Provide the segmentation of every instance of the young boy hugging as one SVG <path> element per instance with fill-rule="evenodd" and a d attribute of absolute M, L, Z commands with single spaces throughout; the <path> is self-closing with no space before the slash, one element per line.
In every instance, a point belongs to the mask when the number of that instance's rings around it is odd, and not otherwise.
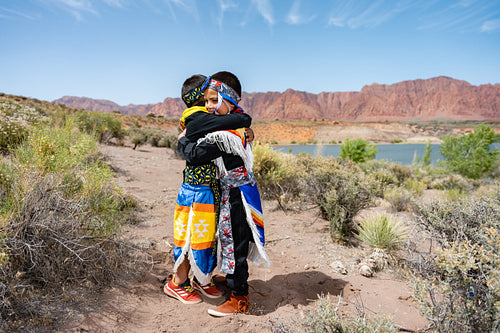
<path fill-rule="evenodd" d="M 208 298 L 216 298 L 222 295 L 221 290 L 216 287 L 211 278 L 211 273 L 217 265 L 215 239 L 218 213 L 220 201 L 220 185 L 216 175 L 216 167 L 210 160 L 206 161 L 191 160 L 186 162 L 186 166 L 183 172 L 183 183 L 178 194 L 174 216 L 174 274 L 164 287 L 164 292 L 186 304 L 194 304 L 203 301 L 197 290 Z M 234 129 L 251 126 L 251 117 L 242 113 L 238 113 L 226 118 L 210 114 L 204 106 L 204 96 L 203 92 L 208 82 L 207 78 L 202 75 L 193 75 L 185 81 L 182 87 L 182 98 L 187 107 L 180 120 L 181 127 L 188 133 L 186 137 L 194 142 L 208 133 L 213 131 Z M 191 268 L 194 276 L 192 281 L 188 278 Z"/>
<path fill-rule="evenodd" d="M 247 313 L 249 307 L 248 288 L 248 259 L 259 265 L 262 261 L 266 267 L 270 265 L 269 260 L 264 249 L 264 236 L 261 201 L 255 180 L 252 172 L 253 162 L 253 156 L 251 145 L 247 145 L 243 134 L 238 131 L 218 131 L 206 135 L 203 139 L 193 142 L 184 137 L 179 140 L 178 152 L 189 162 L 215 159 L 221 184 L 222 194 L 218 228 L 218 262 L 221 272 L 226 273 L 226 284 L 231 290 L 231 295 L 227 301 L 215 309 L 208 309 L 209 314 L 220 317 L 238 313 Z M 208 111 L 226 117 L 244 113 L 239 104 L 241 92 L 241 85 L 237 77 L 229 72 L 218 72 L 212 76 L 205 92 L 205 104 Z"/>

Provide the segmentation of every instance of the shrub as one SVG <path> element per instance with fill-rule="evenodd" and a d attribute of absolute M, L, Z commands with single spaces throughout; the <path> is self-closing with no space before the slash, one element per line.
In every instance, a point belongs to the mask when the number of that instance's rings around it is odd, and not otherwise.
<path fill-rule="evenodd" d="M 496 139 L 495 131 L 486 125 L 482 124 L 476 127 L 473 133 L 466 134 L 457 138 L 452 136 L 445 136 L 443 142 L 440 146 L 440 152 L 445 159 L 444 164 L 449 171 L 458 173 L 463 176 L 468 178 L 477 179 L 483 177 L 493 170 L 497 166 L 500 150 L 494 150 L 490 151 L 490 146 Z"/>
<path fill-rule="evenodd" d="M 407 178 L 404 184 L 404 187 L 413 194 L 418 196 L 422 195 L 425 189 L 427 189 L 427 184 L 423 181 L 418 180 L 413 178 L 409 178 L 408 180 Z"/>
<path fill-rule="evenodd" d="M 365 162 L 366 160 L 373 159 L 378 151 L 375 147 L 375 145 L 370 144 L 366 141 L 360 138 L 355 140 L 351 140 L 347 137 L 341 147 L 339 156 L 343 159 L 349 159 L 356 163 Z"/>
<path fill-rule="evenodd" d="M 289 201 L 292 201 L 298 197 L 302 191 L 300 179 L 304 171 L 300 168 L 305 164 L 299 161 L 310 158 L 310 155 L 301 154 L 297 156 L 286 156 L 274 150 L 267 145 L 256 144 L 253 146 L 254 160 L 254 165 L 253 169 L 262 197 L 266 199 L 277 200 L 283 209 Z"/>
<path fill-rule="evenodd" d="M 392 207 L 396 212 L 407 211 L 411 210 L 412 206 L 413 206 L 412 195 L 409 191 L 404 188 L 396 187 L 387 189 L 384 193 L 384 198 L 390 203 Z"/>
<path fill-rule="evenodd" d="M 498 199 L 482 198 L 478 199 L 461 199 L 445 202 L 436 201 L 428 205 L 419 206 L 418 215 L 419 223 L 432 237 L 433 243 L 438 243 L 438 248 L 427 257 L 419 259 L 415 271 L 420 273 L 414 281 L 415 298 L 423 314 L 434 323 L 438 332 L 497 332 L 500 328 L 500 258 L 498 254 L 500 250 L 500 203 Z"/>
<path fill-rule="evenodd" d="M 31 126 L 40 123 L 46 119 L 43 113 L 35 108 L 15 103 L 9 100 L 0 99 L 0 153 L 5 153 L 21 144 L 27 137 Z"/>
<path fill-rule="evenodd" d="M 358 227 L 358 238 L 371 247 L 374 248 L 393 250 L 397 249 L 405 240 L 406 236 L 406 228 L 401 227 L 399 223 L 389 218 L 385 215 L 378 215 L 361 221 Z"/>
<path fill-rule="evenodd" d="M 280 333 L 289 332 L 336 332 L 341 333 L 345 332 L 354 333 L 384 333 L 397 332 L 395 325 L 390 319 L 383 317 L 379 317 L 371 319 L 366 316 L 364 312 L 360 311 L 357 318 L 352 317 L 341 313 L 339 307 L 340 301 L 332 302 L 329 297 L 320 296 L 316 301 L 313 309 L 304 313 L 297 319 L 289 323 L 270 321 L 271 331 Z M 364 310 L 360 306 L 359 310 Z"/>
<path fill-rule="evenodd" d="M 12 331 L 24 325 L 23 329 L 28 329 L 29 325 L 53 325 L 69 312 L 72 302 L 82 302 L 87 294 L 109 284 L 125 271 L 134 272 L 134 265 L 142 266 L 143 261 L 136 261 L 138 253 L 130 244 L 122 243 L 117 237 L 116 232 L 122 223 L 131 222 L 133 218 L 130 210 L 136 205 L 114 185 L 112 172 L 108 166 L 95 159 L 97 143 L 92 136 L 76 131 L 69 125 L 61 129 L 41 126 L 32 130 L 24 144 L 13 151 L 8 160 L 0 165 L 0 186 L 3 192 L 0 209 L 0 330 Z"/>
<path fill-rule="evenodd" d="M 99 142 L 108 144 L 113 137 L 119 140 L 124 139 L 125 132 L 122 128 L 122 124 L 120 120 L 112 115 L 106 113 L 82 111 L 76 115 L 76 123 L 78 128 L 85 133 L 95 135 Z"/>
<path fill-rule="evenodd" d="M 369 206 L 374 196 L 379 190 L 376 183 L 373 178 L 367 175 L 353 162 L 349 160 L 340 162 L 333 158 L 327 158 L 319 157 L 312 161 L 311 167 L 305 170 L 305 174 L 302 179 L 305 197 L 319 205 L 323 217 L 330 221 L 330 232 L 333 238 L 343 241 L 352 235 L 352 231 L 354 230 L 353 219 L 360 210 Z"/>
<path fill-rule="evenodd" d="M 430 188 L 434 189 L 443 190 L 457 190 L 464 193 L 471 189 L 472 187 L 466 179 L 459 175 L 452 174 L 448 175 L 439 176 L 435 177 L 429 184 Z"/>

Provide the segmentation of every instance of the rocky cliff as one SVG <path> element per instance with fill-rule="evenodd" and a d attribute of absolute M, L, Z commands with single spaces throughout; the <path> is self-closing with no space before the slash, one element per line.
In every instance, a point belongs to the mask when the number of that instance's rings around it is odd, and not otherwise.
<path fill-rule="evenodd" d="M 405 81 L 390 85 L 372 84 L 364 87 L 358 92 L 324 92 L 315 94 L 289 89 L 284 92 L 243 93 L 241 105 L 254 119 L 269 120 L 279 119 L 284 120 L 330 120 L 363 122 L 364 121 L 389 121 L 408 120 L 415 121 L 438 120 L 500 120 L 500 84 L 490 84 L 475 86 L 463 81 L 441 76 L 433 78 Z M 66 96 L 54 101 L 71 107 L 103 112 L 119 111 L 124 114 L 146 115 L 150 113 L 177 118 L 185 107 L 179 98 L 166 98 L 162 103 L 154 104 L 121 106 L 108 100 L 95 100 L 90 98 Z"/>

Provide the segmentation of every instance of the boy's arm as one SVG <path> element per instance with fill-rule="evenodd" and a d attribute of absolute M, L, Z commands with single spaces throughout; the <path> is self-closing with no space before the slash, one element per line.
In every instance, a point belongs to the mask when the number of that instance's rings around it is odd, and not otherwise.
<path fill-rule="evenodd" d="M 201 113 L 186 123 L 186 137 L 190 140 L 195 141 L 209 133 L 216 131 L 223 130 L 237 129 L 251 126 L 251 117 L 247 114 L 241 113 L 237 113 L 225 115 L 216 115 L 205 113 Z"/>
<path fill-rule="evenodd" d="M 204 164 L 208 163 L 212 160 L 222 156 L 222 152 L 215 143 L 211 144 L 203 141 L 198 144 L 195 140 L 194 142 L 187 139 L 187 137 L 181 137 L 178 141 L 177 151 L 188 163 L 195 164 Z"/>

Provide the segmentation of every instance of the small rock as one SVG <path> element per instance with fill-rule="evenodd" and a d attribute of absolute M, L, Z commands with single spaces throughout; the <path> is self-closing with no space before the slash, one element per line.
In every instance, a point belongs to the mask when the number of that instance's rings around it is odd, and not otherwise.
<path fill-rule="evenodd" d="M 335 261 L 331 263 L 330 266 L 334 271 L 341 274 L 346 275 L 348 274 L 347 270 L 341 261 Z"/>
<path fill-rule="evenodd" d="M 363 276 L 367 277 L 371 277 L 373 276 L 373 272 L 371 268 L 368 265 L 364 264 L 365 265 L 361 265 L 359 269 L 359 273 Z"/>

